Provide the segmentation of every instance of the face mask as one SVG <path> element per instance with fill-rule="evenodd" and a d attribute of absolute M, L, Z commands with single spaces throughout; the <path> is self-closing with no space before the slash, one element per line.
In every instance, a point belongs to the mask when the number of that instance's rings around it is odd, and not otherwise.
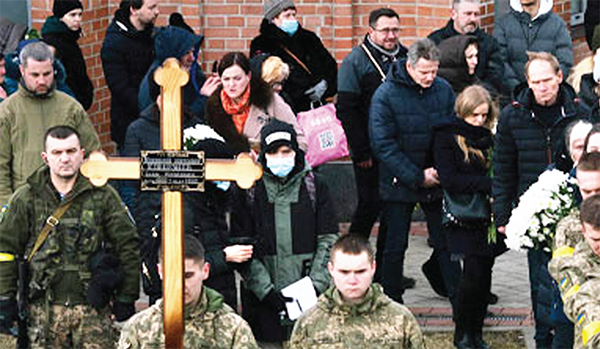
<path fill-rule="evenodd" d="M 267 158 L 267 166 L 269 169 L 275 176 L 283 178 L 287 176 L 291 172 L 294 167 L 295 163 L 295 157 L 288 157 L 286 158 Z"/>
<path fill-rule="evenodd" d="M 593 77 L 595 82 L 600 82 L 600 49 L 599 49 L 596 54 L 594 58 Z"/>
<path fill-rule="evenodd" d="M 291 36 L 295 34 L 295 33 L 298 29 L 299 25 L 297 20 L 290 20 L 284 19 L 281 24 L 280 29 L 286 33 Z"/>
<path fill-rule="evenodd" d="M 214 181 L 214 183 L 218 189 L 219 189 L 223 191 L 227 191 L 229 188 L 231 184 L 231 182 L 229 181 Z"/>

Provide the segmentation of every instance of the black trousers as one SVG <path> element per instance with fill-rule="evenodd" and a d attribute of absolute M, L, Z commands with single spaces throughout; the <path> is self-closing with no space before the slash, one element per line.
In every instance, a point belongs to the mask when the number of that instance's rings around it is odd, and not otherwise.
<path fill-rule="evenodd" d="M 464 333 L 481 333 L 484 320 L 487 312 L 488 300 L 491 287 L 491 275 L 494 258 L 491 256 L 484 256 L 467 254 L 464 258 L 463 262 L 462 275 L 459 284 L 456 297 L 453 303 L 453 315 L 456 326 L 456 330 L 455 335 L 460 339 Z"/>

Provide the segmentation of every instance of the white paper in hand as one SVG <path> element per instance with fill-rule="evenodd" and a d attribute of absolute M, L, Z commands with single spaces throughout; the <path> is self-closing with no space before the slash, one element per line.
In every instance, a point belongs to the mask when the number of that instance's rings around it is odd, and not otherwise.
<path fill-rule="evenodd" d="M 317 296 L 310 277 L 306 276 L 298 281 L 282 289 L 281 292 L 285 297 L 293 298 L 293 302 L 286 302 L 287 312 L 290 320 L 296 320 L 305 311 L 317 304 Z"/>

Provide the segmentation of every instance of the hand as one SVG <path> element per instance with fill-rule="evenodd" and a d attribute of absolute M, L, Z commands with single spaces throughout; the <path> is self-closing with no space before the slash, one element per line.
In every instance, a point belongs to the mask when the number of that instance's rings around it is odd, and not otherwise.
<path fill-rule="evenodd" d="M 361 162 L 356 163 L 356 164 L 359 168 L 366 169 L 373 167 L 373 160 L 374 159 L 370 158 L 366 160 Z"/>
<path fill-rule="evenodd" d="M 226 261 L 229 262 L 240 263 L 244 262 L 248 260 L 252 257 L 253 251 L 253 245 L 233 245 L 227 247 L 223 250 L 226 256 Z"/>
<path fill-rule="evenodd" d="M 438 174 L 436 169 L 432 167 L 431 167 L 424 170 L 424 175 L 423 186 L 427 188 L 433 187 L 437 185 L 439 185 L 439 179 Z"/>
<path fill-rule="evenodd" d="M 16 301 L 12 299 L 7 300 L 0 300 L 0 333 L 5 333 L 10 334 L 12 333 L 11 329 L 15 327 L 15 323 L 18 317 L 18 309 Z"/>
<path fill-rule="evenodd" d="M 326 80 L 323 79 L 318 83 L 314 86 L 305 91 L 304 94 L 308 96 L 309 99 L 313 102 L 321 100 L 322 97 L 326 91 L 328 86 Z"/>
<path fill-rule="evenodd" d="M 125 321 L 135 314 L 135 306 L 133 302 L 123 302 L 115 301 L 112 308 L 114 316 L 116 321 L 119 322 Z"/>
<path fill-rule="evenodd" d="M 217 88 L 221 85 L 221 81 L 219 77 L 215 74 L 210 76 L 209 76 L 202 86 L 200 90 L 200 94 L 207 97 L 212 95 Z"/>
<path fill-rule="evenodd" d="M 505 230 L 506 230 L 505 226 L 500 226 L 498 227 L 497 228 L 497 232 L 498 232 L 502 234 L 506 234 Z"/>

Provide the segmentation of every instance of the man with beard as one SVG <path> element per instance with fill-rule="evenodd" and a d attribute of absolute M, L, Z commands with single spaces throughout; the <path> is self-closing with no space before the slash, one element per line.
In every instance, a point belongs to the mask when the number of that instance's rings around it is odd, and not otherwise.
<path fill-rule="evenodd" d="M 454 0 L 451 19 L 448 22 L 446 26 L 431 33 L 428 37 L 438 45 L 443 41 L 449 38 L 459 35 L 471 35 L 477 37 L 478 55 L 478 63 L 475 72 L 476 76 L 490 92 L 501 92 L 502 80 L 504 72 L 503 62 L 498 42 L 490 35 L 481 30 L 480 25 L 480 0 Z"/>
<path fill-rule="evenodd" d="M 351 150 L 358 196 L 358 202 L 349 232 L 358 234 L 368 239 L 373 225 L 382 210 L 382 204 L 379 197 L 379 178 L 378 163 L 375 159 L 369 143 L 368 122 L 371 99 L 376 89 L 380 86 L 393 62 L 406 57 L 407 50 L 399 41 L 400 27 L 400 21 L 399 16 L 394 10 L 387 8 L 380 8 L 370 12 L 368 32 L 362 44 L 356 47 L 352 51 L 344 60 L 340 68 L 338 76 L 338 95 L 337 114 L 345 130 Z M 377 259 L 378 271 L 375 275 L 376 282 L 380 279 L 387 224 L 382 214 L 380 218 L 380 224 L 377 241 Z M 405 282 L 406 286 L 414 285 L 414 280 L 410 279 Z"/>
<path fill-rule="evenodd" d="M 21 81 L 17 92 L 10 96 L 0 104 L 0 203 L 4 204 L 16 189 L 25 184 L 27 178 L 38 168 L 42 165 L 42 159 L 38 156 L 43 150 L 43 143 L 39 141 L 48 129 L 57 125 L 65 125 L 73 127 L 81 136 L 81 145 L 87 150 L 92 151 L 100 149 L 100 141 L 83 107 L 73 98 L 62 92 L 56 90 L 53 65 L 54 57 L 48 45 L 41 42 L 35 42 L 24 47 L 19 56 L 20 62 Z"/>
<path fill-rule="evenodd" d="M 152 37 L 152 29 L 155 21 L 159 14 L 158 0 L 122 0 L 113 20 L 107 29 L 106 36 L 101 49 L 101 57 L 104 75 L 111 94 L 111 138 L 117 145 L 119 152 L 123 149 L 128 125 L 139 116 L 138 103 L 138 93 L 140 84 L 148 70 L 154 58 L 154 41 Z"/>

